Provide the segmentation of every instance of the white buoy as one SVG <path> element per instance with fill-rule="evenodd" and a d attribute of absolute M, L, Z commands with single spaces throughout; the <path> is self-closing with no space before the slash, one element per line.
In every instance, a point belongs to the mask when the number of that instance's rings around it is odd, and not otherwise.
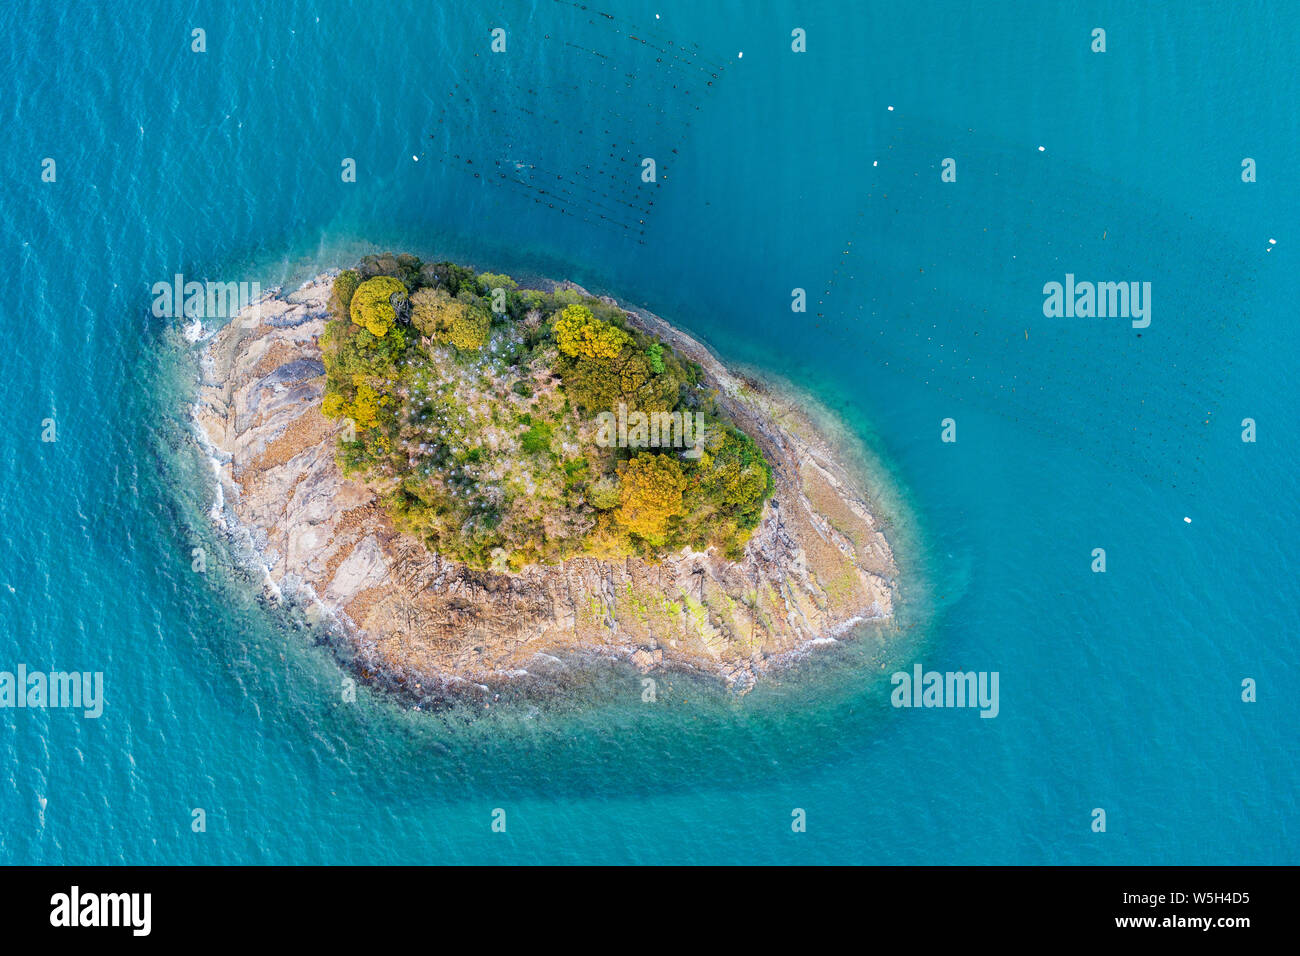
<path fill-rule="evenodd" d="M 887 107 L 888 111 L 894 111 L 894 106 L 890 105 Z"/>
<path fill-rule="evenodd" d="M 1041 145 L 1040 144 L 1037 148 L 1039 152 L 1041 152 L 1045 151 L 1045 147 Z"/>
<path fill-rule="evenodd" d="M 1271 237 L 1268 241 L 1270 245 L 1274 245 L 1276 244 L 1276 240 L 1272 238 Z"/>
<path fill-rule="evenodd" d="M 1191 521 L 1190 517 L 1185 516 L 1183 520 L 1184 520 L 1184 522 L 1189 524 L 1192 522 Z"/>
<path fill-rule="evenodd" d="M 741 52 L 738 52 L 738 58 L 743 58 L 743 51 L 739 51 Z"/>
<path fill-rule="evenodd" d="M 878 161 L 873 161 L 872 165 L 874 167 L 878 166 Z"/>

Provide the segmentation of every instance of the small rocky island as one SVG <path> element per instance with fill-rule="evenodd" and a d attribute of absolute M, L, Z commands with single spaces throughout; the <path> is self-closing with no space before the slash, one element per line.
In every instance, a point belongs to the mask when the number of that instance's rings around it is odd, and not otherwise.
<path fill-rule="evenodd" d="M 224 529 L 250 542 L 270 594 L 298 600 L 338 621 L 355 647 L 360 673 L 424 698 L 487 690 L 584 656 L 625 657 L 642 671 L 679 666 L 717 675 L 738 691 L 748 689 L 765 671 L 864 620 L 891 616 L 895 569 L 892 554 L 860 488 L 804 413 L 729 371 L 701 344 L 654 316 L 564 282 L 523 289 L 510 278 L 404 255 L 368 256 L 357 268 L 319 276 L 291 294 L 268 296 L 201 341 L 203 378 L 195 414 L 201 440 L 216 462 L 220 486 L 216 511 Z"/>

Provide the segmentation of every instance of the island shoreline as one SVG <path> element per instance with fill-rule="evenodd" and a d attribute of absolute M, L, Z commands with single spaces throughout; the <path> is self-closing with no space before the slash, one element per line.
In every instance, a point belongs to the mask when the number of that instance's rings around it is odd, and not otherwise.
<path fill-rule="evenodd" d="M 707 345 L 646 310 L 629 307 L 605 295 L 597 299 L 622 309 L 631 324 L 659 338 L 704 369 L 707 380 L 742 429 L 758 440 L 771 461 L 778 488 L 777 497 L 764 508 L 764 521 L 780 529 L 781 496 L 809 504 L 801 490 L 811 481 L 844 523 L 855 524 L 853 541 L 810 505 L 808 529 L 800 525 L 801 545 L 814 534 L 848 554 L 853 568 L 875 599 L 850 611 L 825 616 L 825 625 L 805 633 L 799 622 L 786 629 L 798 637 L 750 655 L 685 650 L 656 639 L 619 642 L 617 620 L 612 624 L 613 639 L 542 641 L 526 655 L 535 661 L 560 660 L 560 670 L 594 661 L 625 661 L 642 673 L 680 671 L 716 678 L 733 691 L 747 692 L 763 674 L 782 670 L 824 645 L 836 642 L 860 625 L 891 618 L 896 587 L 894 557 L 875 516 L 867 510 L 866 477 L 848 472 L 810 416 L 774 397 L 752 369 L 743 375 L 730 371 Z M 273 542 L 274 522 L 251 514 L 234 469 L 248 466 L 251 452 L 234 420 L 235 392 L 250 383 L 240 381 L 236 366 L 249 357 L 250 342 L 274 334 L 284 346 L 278 360 L 266 362 L 267 349 L 260 350 L 259 361 L 276 372 L 317 348 L 313 335 L 295 337 L 295 330 L 325 319 L 325 288 L 334 273 L 326 272 L 288 294 L 272 289 L 256 304 L 263 318 L 251 336 L 238 329 L 238 322 L 188 335 L 201 351 L 202 393 L 192 409 L 196 437 L 217 478 L 211 519 L 233 539 L 242 540 L 243 560 L 260 578 L 269 603 L 289 602 L 311 618 L 330 622 L 340 658 L 365 682 L 394 691 L 420 706 L 467 697 L 479 700 L 517 684 L 549 681 L 548 666 L 451 669 L 402 666 L 349 611 L 349 603 L 329 594 L 331 581 L 297 574 L 284 561 L 284 542 Z M 579 557 L 540 574 L 563 575 L 571 563 L 594 561 Z M 275 382 L 278 392 L 303 390 L 302 382 Z M 717 557 L 701 553 L 683 559 L 715 566 Z M 804 552 L 800 547 L 797 559 L 780 556 L 798 573 Z M 591 295 L 574 283 L 558 282 L 551 286 Z M 295 399 L 302 405 L 313 400 L 307 389 Z M 822 597 L 816 583 L 804 586 L 816 598 Z M 331 464 L 315 459 L 311 467 L 328 470 Z M 806 595 L 796 593 L 791 604 L 808 603 Z M 257 449 L 264 454 L 281 434 Z M 332 434 L 317 442 L 332 445 Z M 241 374 L 255 378 L 246 366 Z"/>

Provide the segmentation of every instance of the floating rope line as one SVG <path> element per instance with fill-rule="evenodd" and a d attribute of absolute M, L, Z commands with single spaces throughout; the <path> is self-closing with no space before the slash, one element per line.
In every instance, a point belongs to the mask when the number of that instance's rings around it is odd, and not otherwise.
<path fill-rule="evenodd" d="M 702 107 L 702 94 L 712 87 L 722 68 L 703 61 L 697 44 L 681 45 L 657 31 L 643 30 L 579 3 L 563 4 L 590 15 L 584 28 L 545 31 L 536 45 L 553 50 L 583 78 L 540 86 L 533 77 L 518 78 L 513 71 L 519 61 L 475 54 L 469 65 L 488 72 L 486 77 L 471 84 L 464 73 L 441 102 L 430 138 L 440 145 L 438 160 L 463 177 L 531 201 L 532 207 L 614 230 L 643 244 L 659 190 L 671 178 L 673 161 L 692 128 L 692 118 Z M 607 97 L 592 97 L 594 90 L 624 90 L 615 107 Z M 654 178 L 647 183 L 642 174 L 648 159 L 654 160 Z M 520 149 L 510 144 L 535 144 Z M 485 144 L 485 127 L 492 133 Z"/>

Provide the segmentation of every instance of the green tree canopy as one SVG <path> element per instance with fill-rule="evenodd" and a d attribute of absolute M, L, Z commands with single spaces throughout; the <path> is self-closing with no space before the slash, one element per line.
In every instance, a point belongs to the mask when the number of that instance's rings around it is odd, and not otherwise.
<path fill-rule="evenodd" d="M 334 301 L 335 314 L 341 317 L 349 315 L 352 298 L 362 279 L 356 270 L 349 269 L 341 272 L 336 277 L 333 283 L 332 289 Z"/>
<path fill-rule="evenodd" d="M 486 344 L 491 324 L 491 317 L 479 308 L 464 301 L 450 297 L 445 291 L 421 287 L 411 298 L 412 311 L 411 322 L 421 334 L 443 344 L 449 343 L 462 351 L 476 351 Z"/>

